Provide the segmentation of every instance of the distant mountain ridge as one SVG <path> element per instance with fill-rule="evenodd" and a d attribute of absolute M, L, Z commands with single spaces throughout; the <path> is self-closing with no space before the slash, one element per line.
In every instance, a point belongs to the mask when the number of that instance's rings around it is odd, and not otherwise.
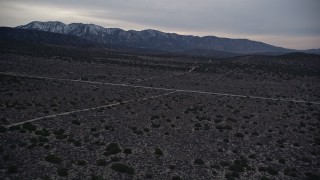
<path fill-rule="evenodd" d="M 156 49 L 174 52 L 181 51 L 189 51 L 195 49 L 210 50 L 242 54 L 262 53 L 269 52 L 279 52 L 284 53 L 293 51 L 285 48 L 278 47 L 264 43 L 245 39 L 237 39 L 221 38 L 213 36 L 208 36 L 202 37 L 187 35 L 180 35 L 173 33 L 165 33 L 160 31 L 148 29 L 148 30 L 137 31 L 131 30 L 127 31 L 117 28 L 105 28 L 101 26 L 90 24 L 77 23 L 65 24 L 61 22 L 55 21 L 43 22 L 35 21 L 25 25 L 18 26 L 15 28 L 21 29 L 34 30 L 57 33 L 75 36 L 94 42 L 105 44 L 112 44 L 128 46 L 128 47 Z"/>

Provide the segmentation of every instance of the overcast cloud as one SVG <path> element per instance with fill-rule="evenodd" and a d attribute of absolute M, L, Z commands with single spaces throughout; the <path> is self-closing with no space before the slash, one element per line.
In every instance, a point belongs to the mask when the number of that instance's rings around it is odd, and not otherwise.
<path fill-rule="evenodd" d="M 66 23 L 78 22 L 91 23 L 107 27 L 116 27 L 128 30 L 156 29 L 167 32 L 175 32 L 181 34 L 189 34 L 202 36 L 211 35 L 234 38 L 246 38 L 254 40 L 261 41 L 275 45 L 290 48 L 304 49 L 313 48 L 320 48 L 320 0 L 86 0 L 0 0 L 0 26 L 15 26 L 28 23 L 35 20 L 42 21 L 60 21 Z"/>

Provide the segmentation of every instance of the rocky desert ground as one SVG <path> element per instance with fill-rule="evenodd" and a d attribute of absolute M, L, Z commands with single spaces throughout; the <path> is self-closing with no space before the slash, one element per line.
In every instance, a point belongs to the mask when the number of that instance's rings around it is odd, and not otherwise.
<path fill-rule="evenodd" d="M 14 44 L 6 46 L 1 44 L 0 58 L 0 179 L 264 179 L 320 179 L 320 136 L 319 132 L 320 108 L 320 56 L 299 53 L 280 56 L 245 56 L 222 59 L 215 59 L 186 56 L 163 56 L 95 49 L 87 50 L 46 45 L 36 45 Z"/>

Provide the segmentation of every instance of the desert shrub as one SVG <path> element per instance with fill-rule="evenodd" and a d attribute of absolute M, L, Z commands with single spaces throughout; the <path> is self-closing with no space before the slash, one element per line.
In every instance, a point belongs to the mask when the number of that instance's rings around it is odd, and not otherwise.
<path fill-rule="evenodd" d="M 8 131 L 7 130 L 4 126 L 0 126 L 0 133 L 4 133 Z"/>
<path fill-rule="evenodd" d="M 242 165 L 238 164 L 234 164 L 229 166 L 229 170 L 236 172 L 244 172 L 244 167 Z"/>
<path fill-rule="evenodd" d="M 230 165 L 230 163 L 226 161 L 221 161 L 220 164 L 221 166 L 225 167 Z"/>
<path fill-rule="evenodd" d="M 78 147 L 82 146 L 82 142 L 78 140 L 75 140 L 73 143 L 74 145 Z"/>
<path fill-rule="evenodd" d="M 278 171 L 274 169 L 270 166 L 268 167 L 267 168 L 267 172 L 272 175 L 278 175 Z"/>
<path fill-rule="evenodd" d="M 285 159 L 281 158 L 277 161 L 280 162 L 278 163 L 285 164 Z"/>
<path fill-rule="evenodd" d="M 49 154 L 51 155 L 47 155 L 45 158 L 46 161 L 54 164 L 60 164 L 62 161 L 63 160 L 59 157 L 53 154 Z"/>
<path fill-rule="evenodd" d="M 218 125 L 217 124 L 216 129 L 220 131 L 218 132 L 223 132 L 225 130 L 232 130 L 232 127 L 229 125 Z"/>
<path fill-rule="evenodd" d="M 106 125 L 104 128 L 106 129 L 104 130 L 110 130 L 111 128 L 111 126 L 110 125 Z"/>
<path fill-rule="evenodd" d="M 160 128 L 161 126 L 161 124 L 158 124 L 154 123 L 150 126 L 153 128 Z"/>
<path fill-rule="evenodd" d="M 209 118 L 206 116 L 196 116 L 196 120 L 197 119 L 200 121 L 208 120 Z M 210 120 L 211 120 L 211 119 L 210 118 Z"/>
<path fill-rule="evenodd" d="M 19 144 L 19 147 L 23 147 L 27 146 L 27 143 L 25 142 L 19 142 L 18 146 Z"/>
<path fill-rule="evenodd" d="M 119 157 L 111 157 L 111 161 L 113 162 L 117 162 L 121 160 L 121 158 Z"/>
<path fill-rule="evenodd" d="M 8 124 L 8 119 L 4 117 L 2 117 L 1 119 L 0 117 L 0 121 L 5 124 Z"/>
<path fill-rule="evenodd" d="M 292 146 L 299 147 L 300 147 L 300 144 L 296 142 L 292 144 L 294 145 Z"/>
<path fill-rule="evenodd" d="M 91 180 L 104 180 L 102 176 L 95 176 L 95 175 L 91 177 Z"/>
<path fill-rule="evenodd" d="M 130 174 L 134 174 L 134 168 L 131 167 L 125 164 L 119 163 L 116 163 L 112 164 L 110 168 L 118 172 Z"/>
<path fill-rule="evenodd" d="M 71 143 L 72 143 L 76 140 L 72 137 L 69 137 L 67 141 Z"/>
<path fill-rule="evenodd" d="M 50 147 L 50 145 L 45 145 L 44 147 L 45 149 L 49 149 Z"/>
<path fill-rule="evenodd" d="M 160 156 L 164 155 L 163 154 L 162 150 L 160 148 L 156 148 L 155 151 L 155 155 Z"/>
<path fill-rule="evenodd" d="M 237 172 L 229 172 L 225 174 L 225 178 L 228 180 L 234 180 L 239 177 L 239 173 Z"/>
<path fill-rule="evenodd" d="M 209 124 L 205 124 L 204 129 L 205 130 L 210 130 L 210 125 Z"/>
<path fill-rule="evenodd" d="M 285 168 L 284 171 L 284 175 L 294 177 L 298 176 L 297 175 L 297 170 L 294 168 Z"/>
<path fill-rule="evenodd" d="M 320 138 L 316 137 L 314 138 L 314 142 L 316 145 L 320 145 Z"/>
<path fill-rule="evenodd" d="M 237 122 L 237 120 L 233 118 L 229 118 L 231 117 L 227 118 L 227 120 L 233 122 Z"/>
<path fill-rule="evenodd" d="M 244 135 L 241 133 L 235 133 L 234 137 L 235 135 L 235 137 L 244 138 Z"/>
<path fill-rule="evenodd" d="M 106 160 L 104 159 L 98 159 L 96 162 L 97 165 L 100 166 L 106 166 L 107 164 Z"/>
<path fill-rule="evenodd" d="M 310 172 L 306 172 L 305 175 L 307 176 L 307 180 L 319 180 L 320 178 L 320 176 L 316 174 Z"/>
<path fill-rule="evenodd" d="M 246 158 L 242 157 L 241 158 L 234 161 L 234 165 L 233 163 L 235 169 L 232 171 L 243 172 L 244 168 L 247 168 L 248 166 L 248 162 Z M 232 165 L 228 168 L 231 170 L 233 169 L 231 168 L 229 168 L 233 166 Z"/>
<path fill-rule="evenodd" d="M 173 175 L 172 180 L 181 180 L 181 177 L 179 176 L 174 176 Z"/>
<path fill-rule="evenodd" d="M 124 151 L 125 154 L 132 154 L 132 149 L 128 148 L 125 148 Z"/>
<path fill-rule="evenodd" d="M 21 130 L 21 126 L 17 125 L 18 126 L 10 126 L 8 130 L 11 131 Z"/>
<path fill-rule="evenodd" d="M 258 132 L 254 132 L 250 135 L 257 136 L 259 136 L 259 133 Z"/>
<path fill-rule="evenodd" d="M 152 115 L 150 119 L 150 120 L 159 119 L 161 117 L 158 115 Z"/>
<path fill-rule="evenodd" d="M 230 125 L 226 125 L 225 124 L 224 129 L 228 130 L 232 130 L 232 127 Z"/>
<path fill-rule="evenodd" d="M 78 166 L 84 166 L 88 163 L 84 160 L 78 160 L 77 163 Z"/>
<path fill-rule="evenodd" d="M 278 175 L 278 171 L 274 169 L 270 166 L 266 167 L 260 167 L 257 169 L 261 172 L 266 172 L 272 175 Z"/>
<path fill-rule="evenodd" d="M 150 179 L 154 178 L 152 177 L 154 176 L 150 173 L 146 173 L 145 176 L 145 178 Z"/>
<path fill-rule="evenodd" d="M 2 159 L 5 161 L 10 160 L 10 158 L 9 154 L 3 154 Z"/>
<path fill-rule="evenodd" d="M 36 137 L 32 137 L 31 139 L 30 137 L 30 142 L 34 143 L 38 142 L 38 139 Z"/>
<path fill-rule="evenodd" d="M 50 136 L 50 132 L 46 129 L 41 129 L 43 130 L 36 130 L 35 133 L 37 135 L 46 136 Z"/>
<path fill-rule="evenodd" d="M 219 164 L 215 164 L 210 166 L 213 168 L 219 170 L 221 167 Z"/>
<path fill-rule="evenodd" d="M 13 174 L 13 173 L 17 173 L 18 171 L 18 167 L 15 165 L 10 165 L 8 168 L 8 173 Z"/>
<path fill-rule="evenodd" d="M 273 161 L 273 159 L 269 157 L 266 157 L 266 161 Z"/>
<path fill-rule="evenodd" d="M 240 110 L 237 109 L 232 112 L 235 114 L 241 113 L 240 112 Z"/>
<path fill-rule="evenodd" d="M 31 149 L 32 149 L 36 147 L 37 145 L 37 143 L 32 143 L 26 148 Z"/>
<path fill-rule="evenodd" d="M 199 128 L 203 126 L 199 123 L 195 123 L 194 126 L 197 128 Z"/>
<path fill-rule="evenodd" d="M 62 129 L 58 129 L 60 130 L 54 131 L 54 133 L 56 137 L 56 139 L 64 139 L 68 136 L 64 134 L 66 132 Z"/>
<path fill-rule="evenodd" d="M 60 167 L 60 169 L 59 167 L 57 171 L 58 175 L 59 176 L 63 176 L 61 177 L 68 176 L 68 169 L 64 168 L 65 167 Z"/>
<path fill-rule="evenodd" d="M 250 119 L 250 117 L 245 115 L 246 116 L 242 116 L 243 119 Z"/>
<path fill-rule="evenodd" d="M 62 135 L 66 132 L 62 129 L 60 129 L 53 132 L 55 133 L 53 134 L 58 135 Z"/>
<path fill-rule="evenodd" d="M 103 154 L 106 156 L 108 156 L 120 153 L 121 151 L 121 150 L 117 143 L 110 143 L 106 148 L 106 152 Z"/>
<path fill-rule="evenodd" d="M 42 136 L 38 137 L 38 141 L 43 143 L 48 142 L 49 142 L 49 139 L 45 137 L 40 137 Z"/>
<path fill-rule="evenodd" d="M 306 124 L 305 123 L 301 121 L 299 125 L 301 126 L 299 127 L 306 127 Z"/>
<path fill-rule="evenodd" d="M 300 160 L 306 163 L 312 163 L 312 161 L 309 157 L 305 156 L 304 156 L 300 158 Z"/>
<path fill-rule="evenodd" d="M 265 176 L 263 176 L 259 179 L 262 180 L 269 180 L 271 179 Z"/>
<path fill-rule="evenodd" d="M 101 141 L 97 140 L 99 141 L 95 141 L 93 144 L 98 146 L 102 146 L 106 144 L 105 143 Z"/>
<path fill-rule="evenodd" d="M 133 130 L 133 134 L 134 133 L 138 135 L 142 135 L 143 133 L 143 131 L 139 130 Z"/>
<path fill-rule="evenodd" d="M 23 129 L 30 131 L 35 131 L 37 129 L 35 125 L 34 126 L 31 122 L 27 122 L 22 125 Z"/>
<path fill-rule="evenodd" d="M 97 138 L 101 135 L 100 134 L 98 131 L 97 133 L 93 133 L 92 136 Z"/>
<path fill-rule="evenodd" d="M 80 121 L 76 120 L 72 120 L 72 122 L 71 123 L 75 125 L 80 125 L 81 124 Z"/>
<path fill-rule="evenodd" d="M 198 158 L 197 157 L 194 161 L 194 164 L 201 165 L 205 164 L 204 163 L 204 161 L 202 159 Z"/>
<path fill-rule="evenodd" d="M 223 118 L 223 115 L 216 115 L 216 118 Z"/>

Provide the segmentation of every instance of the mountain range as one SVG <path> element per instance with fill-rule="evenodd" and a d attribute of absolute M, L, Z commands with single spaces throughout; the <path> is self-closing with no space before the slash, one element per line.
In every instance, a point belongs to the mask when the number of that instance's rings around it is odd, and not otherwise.
<path fill-rule="evenodd" d="M 101 26 L 90 24 L 76 23 L 66 24 L 56 21 L 43 22 L 33 21 L 33 22 L 10 29 L 6 29 L 2 28 L 0 32 L 0 37 L 4 37 L 9 38 L 13 36 L 17 39 L 23 39 L 32 40 L 37 39 L 46 43 L 53 41 L 57 44 L 72 44 L 93 45 L 106 46 L 134 48 L 149 50 L 155 50 L 179 54 L 196 55 L 219 56 L 223 57 L 234 56 L 244 54 L 282 54 L 292 52 L 296 52 L 297 50 L 288 49 L 271 45 L 261 42 L 253 41 L 246 39 L 236 39 L 222 38 L 214 36 L 208 36 L 202 37 L 187 35 L 181 35 L 173 33 L 166 33 L 151 29 L 139 31 L 130 30 L 126 31 L 118 28 L 105 28 Z M 319 49 L 307 50 L 313 53 L 320 53 Z"/>

